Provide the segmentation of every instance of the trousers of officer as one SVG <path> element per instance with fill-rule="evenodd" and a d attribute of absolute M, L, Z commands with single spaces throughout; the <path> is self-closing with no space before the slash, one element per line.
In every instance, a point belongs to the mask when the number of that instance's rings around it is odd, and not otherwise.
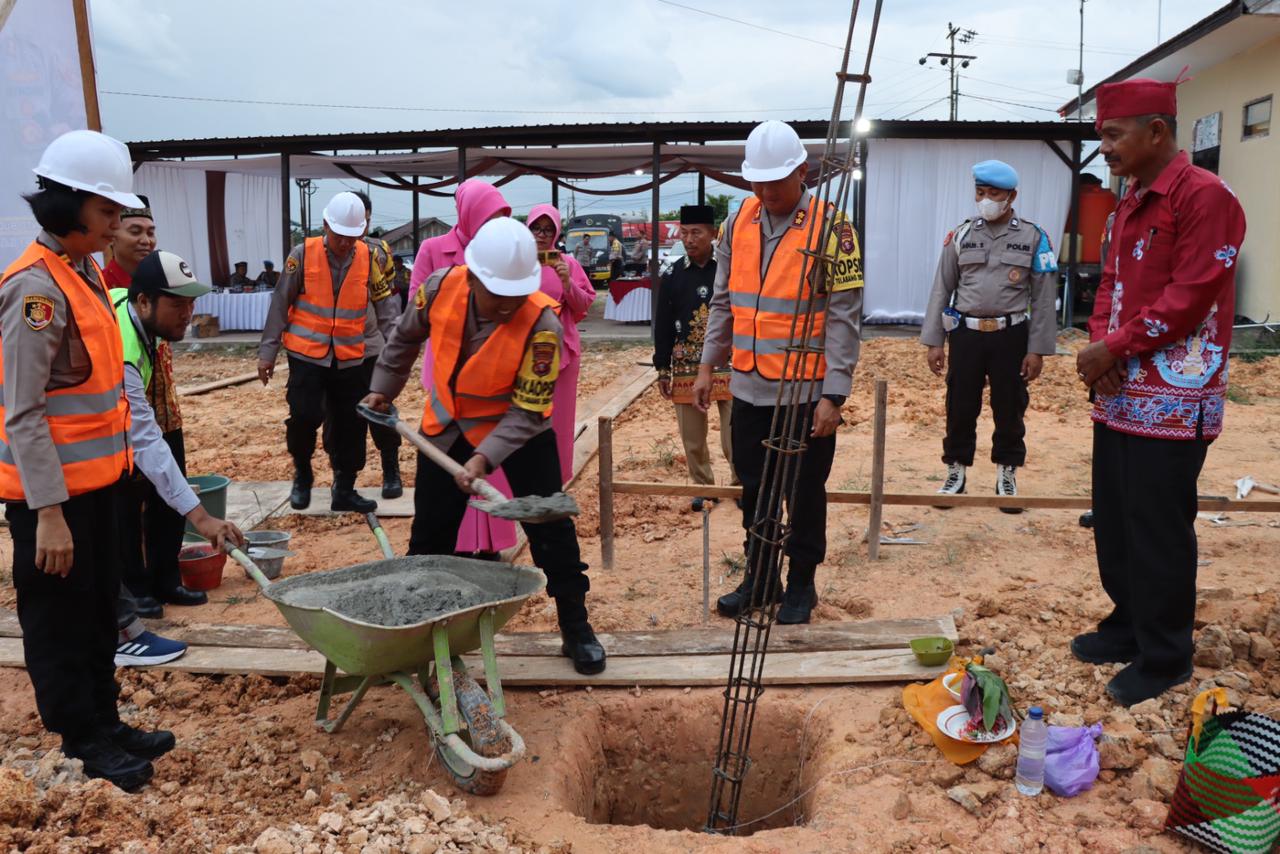
<path fill-rule="evenodd" d="M 547 594 L 556 600 L 560 626 L 567 627 L 586 622 L 585 596 L 590 586 L 573 521 L 567 518 L 538 524 L 521 523 L 529 542 L 532 560 L 547 576 Z M 411 528 L 408 555 L 454 555 L 458 530 L 470 499 L 456 485 L 453 476 L 419 453 L 415 482 L 415 513 Z M 546 430 L 536 435 L 504 460 L 501 467 L 514 494 L 547 496 L 562 490 L 560 465 L 554 431 Z M 464 465 L 474 453 L 474 447 L 460 435 L 447 452 L 452 459 Z"/>
<path fill-rule="evenodd" d="M 807 445 L 799 464 L 794 503 L 790 509 L 791 532 L 785 549 L 793 571 L 811 572 L 825 559 L 827 509 L 826 484 L 835 454 L 835 435 L 816 438 L 805 432 L 805 436 L 798 435 L 802 420 L 811 424 L 816 404 L 810 403 L 801 407 L 809 410 L 807 419 L 802 412 L 795 412 L 796 437 Z M 772 488 L 763 478 L 766 449 L 763 444 L 770 436 L 775 406 L 755 406 L 735 397 L 732 408 L 732 453 L 734 467 L 742 485 L 742 525 L 748 535 L 744 542 L 744 553 L 750 555 L 750 528 L 755 519 L 758 497 L 762 490 Z M 780 421 L 785 413 L 779 413 Z"/>
<path fill-rule="evenodd" d="M 1022 363 L 1028 351 L 1029 321 L 997 331 L 985 332 L 971 329 L 963 324 L 948 334 L 949 348 L 946 382 L 946 434 L 943 441 L 943 462 L 972 466 L 975 458 L 977 421 L 981 411 L 984 386 L 990 384 L 993 425 L 991 460 L 997 465 L 1023 466 L 1026 456 L 1024 416 L 1029 402 L 1027 385 L 1021 374 Z"/>
<path fill-rule="evenodd" d="M 148 479 L 136 470 L 134 476 L 123 485 L 119 517 L 121 567 L 124 585 L 136 597 L 148 596 L 157 597 L 175 590 L 181 583 L 178 555 L 182 545 L 185 528 L 185 518 L 165 502 Z M 186 475 L 184 438 L 182 429 L 162 434 L 182 472 Z"/>
<path fill-rule="evenodd" d="M 1168 676 L 1182 674 L 1192 664 L 1197 565 L 1197 541 L 1194 524 L 1198 508 L 1197 480 L 1208 450 L 1208 441 L 1159 439 L 1122 433 L 1095 422 L 1093 440 L 1092 491 L 1095 547 L 1102 585 L 1114 604 L 1113 612 L 1099 624 L 1099 632 L 1119 645 L 1138 646 L 1140 671 L 1153 675 Z"/>
<path fill-rule="evenodd" d="M 401 445 L 401 437 L 397 431 L 383 425 L 367 422 L 368 433 L 374 445 L 384 459 L 388 457 L 395 458 Z M 350 369 L 364 372 L 366 379 L 366 386 L 371 379 L 377 362 L 377 356 L 368 358 L 358 369 Z M 331 433 L 334 428 L 334 419 L 327 416 L 323 425 L 324 447 L 329 448 L 332 441 Z M 366 395 L 370 389 L 366 388 Z"/>
<path fill-rule="evenodd" d="M 120 581 L 118 558 L 117 508 L 123 482 L 69 498 L 60 507 L 73 541 L 73 563 L 66 577 L 46 573 L 35 565 L 38 512 L 21 502 L 8 503 L 5 510 L 13 542 L 13 581 L 17 596 L 17 614 L 22 629 L 25 662 L 34 690 L 37 708 L 46 729 L 71 741 L 89 736 L 96 730 L 119 723 L 114 658 L 117 642 L 116 604 Z"/>
<path fill-rule="evenodd" d="M 286 400 L 289 410 L 286 426 L 286 442 L 288 450 L 296 465 L 307 468 L 315 450 L 317 431 L 324 427 L 323 445 L 335 473 L 352 474 L 363 470 L 366 460 L 366 421 L 356 412 L 356 406 L 368 391 L 371 369 L 367 362 L 340 370 L 337 364 L 319 365 L 289 355 L 288 360 L 290 371 L 286 389 Z"/>

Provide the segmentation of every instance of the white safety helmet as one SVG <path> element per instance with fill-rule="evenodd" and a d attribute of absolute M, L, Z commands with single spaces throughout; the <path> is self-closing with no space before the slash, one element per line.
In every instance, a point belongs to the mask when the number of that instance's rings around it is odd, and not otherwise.
<path fill-rule="evenodd" d="M 747 139 L 741 173 L 744 179 L 753 182 L 770 182 L 787 177 L 799 166 L 807 161 L 808 153 L 795 130 L 789 124 L 776 120 L 768 120 L 756 126 Z"/>
<path fill-rule="evenodd" d="M 96 194 L 129 208 L 143 208 L 146 204 L 132 192 L 133 174 L 131 157 L 125 144 L 109 136 L 91 130 L 74 130 L 60 135 L 47 146 L 33 172 L 40 177 L 76 189 Z"/>
<path fill-rule="evenodd" d="M 349 237 L 360 237 L 364 234 L 366 226 L 364 203 L 353 192 L 342 192 L 333 197 L 323 211 L 323 220 L 336 234 Z"/>
<path fill-rule="evenodd" d="M 499 217 L 486 222 L 478 231 L 466 248 L 464 255 L 467 268 L 478 277 L 487 290 L 498 296 L 526 296 L 540 290 L 541 273 L 536 242 L 532 234 L 524 224 L 510 217 Z"/>

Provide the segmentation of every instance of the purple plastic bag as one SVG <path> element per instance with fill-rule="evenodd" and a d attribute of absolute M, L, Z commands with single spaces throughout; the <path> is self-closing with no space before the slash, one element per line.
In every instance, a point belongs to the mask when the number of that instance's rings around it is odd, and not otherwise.
<path fill-rule="evenodd" d="M 1086 727 L 1068 727 L 1048 726 L 1045 765 L 1045 785 L 1054 793 L 1063 797 L 1072 797 L 1090 788 L 1099 774 L 1099 755 L 1095 742 L 1102 732 L 1101 723 Z"/>

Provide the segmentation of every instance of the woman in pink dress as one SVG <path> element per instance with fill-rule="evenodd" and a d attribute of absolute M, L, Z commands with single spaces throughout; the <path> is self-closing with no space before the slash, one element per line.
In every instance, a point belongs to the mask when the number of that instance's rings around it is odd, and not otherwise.
<path fill-rule="evenodd" d="M 576 422 L 576 398 L 580 364 L 581 343 L 577 325 L 586 315 L 597 294 L 578 261 L 568 254 L 561 254 L 553 265 L 543 265 L 541 290 L 561 304 L 559 318 L 563 327 L 563 349 L 560 369 L 553 396 L 552 420 L 559 454 L 563 483 L 571 479 Z M 532 207 L 527 222 L 540 251 L 554 250 L 561 231 L 561 218 L 557 209 L 548 203 Z"/>
<path fill-rule="evenodd" d="M 424 241 L 417 253 L 410 277 L 410 287 L 406 305 L 412 305 L 417 290 L 432 273 L 443 268 L 464 264 L 464 250 L 479 229 L 492 218 L 511 215 L 511 209 L 498 189 L 483 181 L 472 179 L 462 183 L 455 192 L 457 224 L 446 234 Z M 460 526 L 456 549 L 459 554 L 492 556 L 516 544 L 515 524 L 469 508 Z M 430 346 L 424 348 L 422 382 L 424 390 L 431 386 L 433 364 Z M 500 468 L 486 479 L 507 496 L 511 496 L 511 490 Z M 420 460 L 419 465 L 433 465 Z"/>

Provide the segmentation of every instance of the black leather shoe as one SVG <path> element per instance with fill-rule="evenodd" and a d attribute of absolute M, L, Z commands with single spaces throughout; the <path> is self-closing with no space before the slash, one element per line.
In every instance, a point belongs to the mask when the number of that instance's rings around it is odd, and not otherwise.
<path fill-rule="evenodd" d="M 121 722 L 106 731 L 105 736 L 118 747 L 137 757 L 150 760 L 155 759 L 173 749 L 177 742 L 172 732 L 163 730 L 149 732 L 132 727 Z"/>
<path fill-rule="evenodd" d="M 381 497 L 389 500 L 401 497 L 404 492 L 398 461 L 392 462 L 389 467 L 384 460 L 383 471 L 383 482 L 381 492 Z"/>
<path fill-rule="evenodd" d="M 295 476 L 289 497 L 290 506 L 296 510 L 304 510 L 308 508 L 311 502 L 312 481 L 310 478 L 304 479 L 298 476 Z"/>
<path fill-rule="evenodd" d="M 149 596 L 141 596 L 135 598 L 135 612 L 137 616 L 147 618 L 161 618 L 164 614 L 163 604 L 156 598 Z"/>
<path fill-rule="evenodd" d="M 1094 520 L 1093 511 L 1089 510 L 1081 515 L 1078 520 L 1078 524 L 1082 527 L 1088 529 L 1092 529 L 1094 526 Z"/>
<path fill-rule="evenodd" d="M 334 472 L 334 484 L 331 489 L 331 510 L 335 512 L 348 512 L 369 513 L 377 510 L 377 502 L 359 495 L 354 486 L 355 475 Z"/>
<path fill-rule="evenodd" d="M 1106 693 L 1122 706 L 1128 707 L 1159 696 L 1172 687 L 1189 681 L 1192 676 L 1192 668 L 1189 664 L 1184 671 L 1173 675 L 1145 673 L 1141 670 L 1138 662 L 1134 662 L 1122 669 L 1106 686 Z"/>
<path fill-rule="evenodd" d="M 706 499 L 699 497 L 695 497 L 691 502 L 690 507 L 693 512 L 702 512 Z"/>
<path fill-rule="evenodd" d="M 146 759 L 129 753 L 105 736 L 97 736 L 63 742 L 63 753 L 70 758 L 80 759 L 83 763 L 83 771 L 87 777 L 105 779 L 126 792 L 132 792 L 142 787 L 153 776 L 153 765 Z"/>
<path fill-rule="evenodd" d="M 801 624 L 810 622 L 812 609 L 816 606 L 817 602 L 816 586 L 811 582 L 807 584 L 789 584 L 783 596 L 781 605 L 776 616 L 776 621 L 780 624 Z"/>
<path fill-rule="evenodd" d="M 1094 664 L 1119 663 L 1128 663 L 1134 661 L 1138 655 L 1137 644 L 1120 642 L 1106 637 L 1095 631 L 1076 636 L 1070 643 L 1070 648 L 1074 657 L 1082 662 Z"/>
<path fill-rule="evenodd" d="M 576 671 L 581 674 L 591 675 L 603 672 L 606 667 L 606 653 L 589 624 L 582 624 L 577 626 L 561 630 L 562 642 L 561 654 L 570 658 Z"/>
<path fill-rule="evenodd" d="M 164 603 L 180 606 L 193 606 L 206 604 L 208 600 L 207 594 L 202 591 L 192 591 L 180 585 L 172 590 L 161 593 L 160 598 Z"/>
<path fill-rule="evenodd" d="M 718 598 L 716 603 L 717 611 L 721 616 L 732 618 L 738 616 L 748 609 L 750 604 L 753 582 L 751 578 L 745 578 L 736 589 Z M 776 602 L 781 597 L 780 583 L 774 582 L 773 587 L 771 601 Z"/>

